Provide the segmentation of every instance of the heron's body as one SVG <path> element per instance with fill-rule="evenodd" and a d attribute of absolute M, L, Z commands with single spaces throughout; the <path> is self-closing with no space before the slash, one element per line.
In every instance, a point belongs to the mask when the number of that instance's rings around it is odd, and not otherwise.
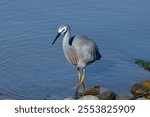
<path fill-rule="evenodd" d="M 63 25 L 59 27 L 58 34 L 55 39 L 53 43 L 54 45 L 54 43 L 61 33 L 62 34 L 64 35 L 63 42 L 63 49 L 65 56 L 69 63 L 73 65 L 73 66 L 78 68 L 78 72 L 79 82 L 77 89 L 79 88 L 80 84 L 82 84 L 85 77 L 85 69 L 87 65 L 94 62 L 95 61 L 100 59 L 101 57 L 98 47 L 94 41 L 85 36 L 78 35 L 76 36 L 71 37 L 70 27 L 65 25 Z M 83 69 L 84 74 L 83 72 L 82 79 L 81 77 L 80 68 L 84 68 Z"/>
<path fill-rule="evenodd" d="M 80 68 L 84 68 L 89 64 L 95 61 L 100 59 L 101 57 L 100 53 L 99 52 L 98 48 L 95 42 L 91 40 L 85 36 L 78 35 L 76 36 L 71 37 L 70 30 L 69 28 L 68 30 L 65 34 L 63 40 L 63 49 L 65 56 L 69 63 L 76 67 Z"/>

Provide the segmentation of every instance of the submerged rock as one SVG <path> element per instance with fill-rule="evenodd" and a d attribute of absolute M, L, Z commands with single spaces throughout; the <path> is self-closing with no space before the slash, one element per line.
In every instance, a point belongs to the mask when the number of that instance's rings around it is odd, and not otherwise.
<path fill-rule="evenodd" d="M 116 98 L 116 94 L 114 92 L 110 91 L 105 91 L 107 92 L 104 92 L 97 97 L 101 100 L 115 100 Z"/>
<path fill-rule="evenodd" d="M 135 63 L 143 67 L 147 70 L 150 71 L 150 62 L 148 61 L 143 60 L 139 59 L 135 59 Z"/>

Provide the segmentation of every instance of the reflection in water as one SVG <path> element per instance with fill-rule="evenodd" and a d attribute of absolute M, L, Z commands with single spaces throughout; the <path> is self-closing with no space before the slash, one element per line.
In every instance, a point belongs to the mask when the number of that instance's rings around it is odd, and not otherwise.
<path fill-rule="evenodd" d="M 149 78 L 149 73 L 133 63 L 131 59 L 138 58 L 149 60 L 150 56 L 148 53 L 150 53 L 150 37 L 149 33 L 150 27 L 150 18 L 149 13 L 150 9 L 148 0 L 138 1 L 132 1 L 128 0 L 124 1 L 116 0 L 111 1 L 101 0 L 102 1 L 97 0 L 93 1 L 89 0 L 85 1 L 75 0 L 74 1 L 66 0 L 59 2 L 56 0 L 48 1 L 50 0 L 34 0 L 30 1 L 10 0 L 1 0 L 0 3 L 0 57 L 0 92 L 4 92 L 8 98 L 17 99 L 44 99 L 47 95 L 53 99 L 62 99 L 74 95 L 74 91 L 76 87 L 77 80 L 76 70 L 71 67 L 66 61 L 62 50 L 61 43 L 62 39 L 56 43 L 56 47 L 52 47 L 51 44 L 56 33 L 57 27 L 61 24 L 67 24 L 72 27 L 74 34 L 81 34 L 86 35 L 94 40 L 100 47 L 103 56 L 102 60 L 91 65 L 87 69 L 87 78 L 85 81 L 86 86 L 92 87 L 96 85 L 110 89 L 118 94 L 129 94 L 129 88 L 135 83 L 143 80 Z"/>

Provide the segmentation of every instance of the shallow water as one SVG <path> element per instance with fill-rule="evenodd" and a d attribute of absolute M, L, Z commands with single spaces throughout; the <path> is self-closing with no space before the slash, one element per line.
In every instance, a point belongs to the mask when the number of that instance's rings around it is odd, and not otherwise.
<path fill-rule="evenodd" d="M 87 69 L 87 76 L 85 83 L 87 87 L 92 87 L 98 85 L 112 90 L 119 95 L 126 94 L 130 94 L 129 88 L 135 83 L 146 79 L 150 79 L 150 73 L 137 65 L 133 63 L 134 58 L 139 58 L 147 60 L 150 60 L 150 17 L 149 13 L 150 9 L 150 1 L 148 0 L 106 0 L 93 0 L 95 1 L 87 0 L 83 1 L 79 0 L 69 1 L 71 0 L 34 0 L 30 1 L 16 0 L 0 0 L 0 92 L 2 92 L 6 95 L 0 98 L 23 99 L 44 99 L 47 97 L 50 99 L 62 99 L 66 97 L 73 97 L 77 81 L 77 70 L 67 63 L 62 50 L 62 38 L 57 41 L 54 46 L 50 46 L 56 34 L 58 26 L 61 24 L 66 24 L 70 25 L 73 34 L 83 34 L 93 39 L 99 47 L 103 58 L 91 65 Z"/>

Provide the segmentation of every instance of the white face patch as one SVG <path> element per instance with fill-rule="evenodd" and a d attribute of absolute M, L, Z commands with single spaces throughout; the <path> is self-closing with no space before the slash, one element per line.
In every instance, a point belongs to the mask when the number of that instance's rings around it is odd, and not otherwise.
<path fill-rule="evenodd" d="M 63 31 L 63 29 L 59 29 L 58 32 L 58 33 L 62 33 Z"/>
<path fill-rule="evenodd" d="M 67 31 L 67 27 L 64 25 L 63 25 L 59 27 L 58 32 L 59 33 L 63 34 L 64 33 Z"/>

